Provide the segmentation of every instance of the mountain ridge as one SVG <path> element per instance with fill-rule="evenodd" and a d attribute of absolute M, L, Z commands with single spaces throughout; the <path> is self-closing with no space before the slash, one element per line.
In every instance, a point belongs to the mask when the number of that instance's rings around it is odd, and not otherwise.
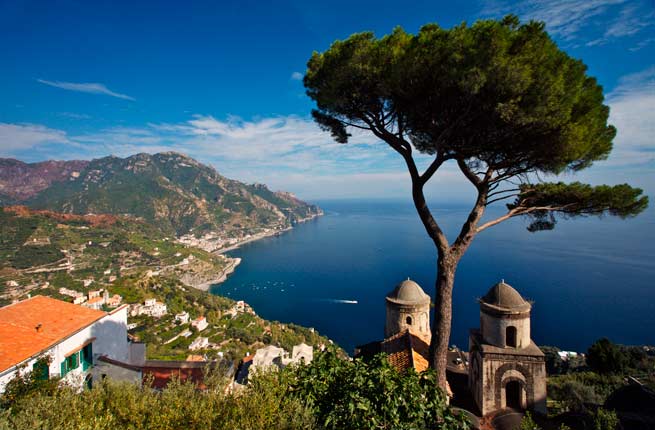
<path fill-rule="evenodd" d="M 59 161 L 49 160 L 37 163 L 27 163 L 12 159 L 0 159 L 0 205 L 20 204 L 36 209 L 75 214 L 101 213 L 134 216 L 155 224 L 163 231 L 179 236 L 190 233 L 201 235 L 207 232 L 218 232 L 228 237 L 239 237 L 267 230 L 281 230 L 305 219 L 320 215 L 322 211 L 316 206 L 299 200 L 292 193 L 272 191 L 264 184 L 246 184 L 223 176 L 215 169 L 181 153 L 169 151 L 155 154 L 141 153 L 123 158 L 110 156 L 89 160 Z"/>

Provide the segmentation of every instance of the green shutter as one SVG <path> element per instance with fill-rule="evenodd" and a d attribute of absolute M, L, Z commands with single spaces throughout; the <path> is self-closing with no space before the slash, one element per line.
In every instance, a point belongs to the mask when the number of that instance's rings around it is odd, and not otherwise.
<path fill-rule="evenodd" d="M 85 371 L 93 365 L 92 344 L 90 343 L 83 348 L 81 353 L 82 355 L 81 359 L 83 368 Z"/>
<path fill-rule="evenodd" d="M 65 376 L 67 372 L 67 367 L 66 365 L 67 359 L 63 359 L 65 360 L 61 362 L 61 367 L 60 371 L 61 377 Z"/>
<path fill-rule="evenodd" d="M 47 364 L 43 362 L 39 361 L 37 361 L 37 362 L 33 364 L 32 372 L 36 380 L 47 380 L 49 377 L 49 368 Z"/>

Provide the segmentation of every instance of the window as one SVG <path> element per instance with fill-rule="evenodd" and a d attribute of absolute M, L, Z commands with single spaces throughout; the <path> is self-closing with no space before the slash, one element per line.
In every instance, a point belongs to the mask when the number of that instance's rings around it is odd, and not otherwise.
<path fill-rule="evenodd" d="M 79 358 L 80 352 L 76 352 L 65 358 L 61 365 L 61 375 L 62 377 L 71 371 L 79 367 Z"/>
<path fill-rule="evenodd" d="M 49 367 L 47 361 L 41 359 L 34 363 L 31 371 L 37 380 L 47 380 L 49 377 Z"/>
<path fill-rule="evenodd" d="M 411 325 L 412 323 L 412 318 L 411 316 L 407 316 L 406 319 L 406 323 L 407 325 Z"/>
<path fill-rule="evenodd" d="M 82 354 L 82 366 L 84 371 L 85 371 L 93 365 L 92 344 L 93 343 L 89 343 L 83 348 L 81 352 Z"/>
<path fill-rule="evenodd" d="M 516 348 L 517 346 L 517 331 L 516 327 L 510 326 L 509 325 L 506 329 L 506 346 Z"/>

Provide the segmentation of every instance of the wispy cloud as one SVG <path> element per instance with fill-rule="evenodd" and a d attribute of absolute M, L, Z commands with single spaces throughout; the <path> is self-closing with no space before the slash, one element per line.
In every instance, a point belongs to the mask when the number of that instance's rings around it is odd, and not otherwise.
<path fill-rule="evenodd" d="M 58 115 L 62 117 L 79 120 L 87 119 L 91 119 L 92 118 L 90 115 L 71 112 L 60 112 Z"/>
<path fill-rule="evenodd" d="M 303 79 L 303 74 L 297 71 L 294 71 L 291 75 L 290 79 L 295 80 L 299 81 Z"/>
<path fill-rule="evenodd" d="M 41 145 L 54 143 L 65 144 L 70 144 L 71 142 L 64 131 L 49 128 L 41 125 L 31 124 L 18 124 L 0 123 L 0 152 L 6 156 L 10 156 L 19 151 L 33 148 Z"/>
<path fill-rule="evenodd" d="M 575 0 L 528 0 L 520 2 L 511 2 L 504 0 L 488 0 L 480 14 L 485 17 L 497 17 L 510 13 L 518 14 L 522 19 L 531 19 L 544 21 L 549 32 L 567 42 L 580 41 L 584 42 L 589 46 L 601 45 L 613 39 L 635 35 L 645 28 L 653 25 L 653 12 L 652 5 L 646 0 L 588 0 L 583 1 Z"/>
<path fill-rule="evenodd" d="M 296 116 L 265 117 L 247 120 L 234 116 L 221 119 L 210 115 L 192 115 L 185 121 L 170 123 L 151 123 L 136 127 L 110 127 L 90 133 L 73 134 L 33 124 L 0 124 L 0 152 L 35 161 L 33 157 L 60 158 L 63 152 L 69 158 L 90 158 L 110 155 L 127 156 L 140 152 L 152 153 L 173 150 L 188 154 L 202 162 L 214 165 L 223 175 L 248 182 L 264 182 L 276 189 L 287 189 L 307 197 L 405 196 L 410 191 L 405 165 L 396 153 L 369 133 L 354 129 L 351 141 L 348 145 L 337 144 L 309 118 Z M 615 149 L 609 160 L 598 164 L 599 181 L 636 169 L 652 169 L 654 150 L 652 138 L 655 134 L 655 66 L 639 73 L 625 76 L 606 99 L 611 109 L 611 121 L 620 131 L 615 141 Z M 443 198 L 461 198 L 471 188 L 452 165 L 446 165 L 430 183 L 428 192 Z M 418 164 L 425 167 L 429 158 L 418 156 Z"/>
<path fill-rule="evenodd" d="M 77 83 L 57 81 L 52 81 L 41 79 L 37 79 L 37 82 L 54 87 L 72 91 L 94 94 L 106 95 L 125 100 L 135 101 L 134 97 L 112 91 L 103 84 L 99 83 Z"/>

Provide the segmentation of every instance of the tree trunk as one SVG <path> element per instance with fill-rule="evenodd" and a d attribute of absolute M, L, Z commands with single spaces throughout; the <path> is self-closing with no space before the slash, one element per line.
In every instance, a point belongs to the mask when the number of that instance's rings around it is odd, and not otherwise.
<path fill-rule="evenodd" d="M 449 387 L 446 378 L 446 373 L 449 339 L 451 331 L 452 313 L 452 295 L 457 261 L 453 261 L 451 256 L 439 252 L 437 264 L 437 277 L 436 284 L 434 317 L 432 327 L 432 336 L 430 344 L 430 366 L 437 371 L 439 387 L 447 393 Z"/>

